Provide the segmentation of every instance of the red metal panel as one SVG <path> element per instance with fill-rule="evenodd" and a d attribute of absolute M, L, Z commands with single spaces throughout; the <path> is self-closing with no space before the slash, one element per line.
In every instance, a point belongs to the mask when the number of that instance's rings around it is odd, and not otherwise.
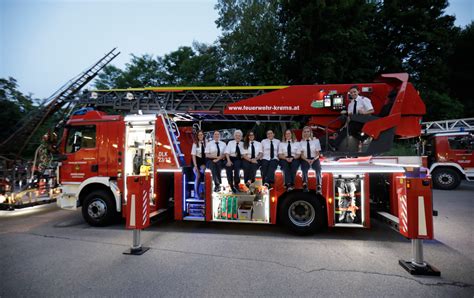
<path fill-rule="evenodd" d="M 97 159 L 92 161 L 91 165 L 97 165 L 97 172 L 95 172 L 95 176 L 108 176 L 108 157 L 111 153 L 111 144 L 109 144 L 109 138 L 111 133 L 110 126 L 113 126 L 113 123 L 107 122 L 109 123 L 98 123 L 96 127 L 97 127 L 96 136 L 96 144 L 99 149 L 97 153 Z M 113 163 L 116 164 L 116 162 Z"/>
<path fill-rule="evenodd" d="M 327 211 L 328 226 L 333 228 L 334 224 L 334 206 L 335 202 L 334 195 L 334 187 L 333 174 L 331 173 L 323 173 L 322 178 L 323 182 L 322 187 L 322 191 L 326 199 Z"/>
<path fill-rule="evenodd" d="M 364 222 L 363 226 L 366 228 L 370 228 L 370 182 L 369 175 L 365 174 L 363 181 L 364 193 L 364 202 L 363 206 L 361 203 L 361 207 L 364 208 Z"/>
<path fill-rule="evenodd" d="M 172 144 L 169 133 L 162 116 L 158 116 L 156 120 L 155 127 L 156 134 L 155 147 L 155 169 L 160 170 L 175 170 L 179 169 L 179 165 L 177 162 L 177 158 L 176 153 L 174 149 L 174 144 Z"/>
<path fill-rule="evenodd" d="M 308 173 L 308 189 L 316 191 L 316 186 L 317 182 L 316 175 L 314 170 L 309 170 Z"/>
<path fill-rule="evenodd" d="M 205 215 L 206 221 L 211 221 L 212 219 L 212 179 L 211 172 L 207 170 L 206 169 L 205 176 Z"/>
<path fill-rule="evenodd" d="M 402 185 L 400 184 L 404 177 L 404 173 L 394 173 L 390 174 L 390 189 L 390 214 L 397 216 L 399 215 L 399 196 L 405 194 L 405 192 L 401 187 L 405 188 L 404 187 L 404 181 Z"/>
<path fill-rule="evenodd" d="M 275 177 L 274 188 L 270 193 L 270 221 L 273 225 L 277 223 L 277 214 L 278 198 L 285 192 L 284 185 L 284 181 L 283 172 L 281 171 L 276 171 L 275 173 Z"/>
<path fill-rule="evenodd" d="M 125 129 L 125 125 L 124 121 L 114 121 L 106 124 L 108 131 L 107 141 L 108 145 L 107 156 L 107 169 L 108 173 L 107 176 L 113 177 L 117 177 L 119 173 L 123 173 L 124 143 Z"/>
<path fill-rule="evenodd" d="M 183 199 L 184 201 L 183 194 L 183 173 L 181 172 L 177 172 L 175 173 L 174 174 L 174 214 L 175 220 L 182 220 L 183 218 Z"/>
<path fill-rule="evenodd" d="M 275 188 L 272 188 L 269 193 L 270 201 L 270 223 L 275 224 L 276 224 L 277 220 L 277 205 L 276 203 L 277 193 Z"/>
<path fill-rule="evenodd" d="M 302 189 L 303 185 L 302 187 L 302 172 L 299 170 L 296 175 L 295 180 L 295 188 L 298 189 Z"/>
<path fill-rule="evenodd" d="M 401 136 L 403 136 L 403 138 L 409 138 L 416 137 L 420 136 L 421 128 L 421 116 L 403 116 L 401 119 L 400 123 L 396 126 L 395 134 Z"/>
<path fill-rule="evenodd" d="M 127 176 L 127 188 L 128 192 L 127 203 L 126 229 L 142 229 L 147 228 L 150 224 L 150 195 L 149 191 L 150 187 L 150 180 L 148 176 Z"/>
<path fill-rule="evenodd" d="M 401 195 L 399 201 L 399 217 L 400 221 L 399 228 L 401 234 L 406 237 L 412 239 L 433 239 L 434 235 L 433 233 L 432 196 L 431 182 L 430 178 L 405 178 L 400 180 L 398 183 L 400 188 L 406 189 L 406 195 Z"/>
<path fill-rule="evenodd" d="M 367 134 L 376 139 L 378 138 L 380 133 L 388 129 L 396 126 L 399 125 L 401 119 L 400 114 L 394 114 L 389 116 L 381 118 L 368 122 L 363 126 L 362 131 Z"/>
<path fill-rule="evenodd" d="M 192 127 L 187 126 L 185 127 L 179 127 L 180 135 L 179 137 L 180 147 L 181 150 L 184 155 L 186 165 L 192 165 L 192 158 L 190 153 L 191 151 L 194 140 L 193 139 L 193 131 Z"/>

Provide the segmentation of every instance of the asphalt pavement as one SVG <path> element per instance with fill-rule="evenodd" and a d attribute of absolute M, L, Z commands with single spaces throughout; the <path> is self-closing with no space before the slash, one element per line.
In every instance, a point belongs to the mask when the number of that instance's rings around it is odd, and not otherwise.
<path fill-rule="evenodd" d="M 334 229 L 308 237 L 300 237 L 289 234 L 279 226 L 261 225 L 165 221 L 157 223 L 142 233 L 142 243 L 151 249 L 140 257 L 121 254 L 131 245 L 132 232 L 124 229 L 124 222 L 103 228 L 91 227 L 84 223 L 79 210 L 72 212 L 58 209 L 55 205 L 47 205 L 9 212 L 0 210 L 0 297 L 35 296 L 43 297 L 72 296 L 103 296 L 140 297 L 155 296 L 178 297 L 201 296 L 210 297 L 224 296 L 331 297 L 349 296 L 358 297 L 406 296 L 455 297 L 474 297 L 474 269 L 472 219 L 474 212 L 474 183 L 463 182 L 459 189 L 452 191 L 434 191 L 434 207 L 440 214 L 434 219 L 436 240 L 424 241 L 425 260 L 441 270 L 441 277 L 418 277 L 410 275 L 398 265 L 398 259 L 411 259 L 411 243 L 381 222 L 372 219 L 372 229 Z"/>

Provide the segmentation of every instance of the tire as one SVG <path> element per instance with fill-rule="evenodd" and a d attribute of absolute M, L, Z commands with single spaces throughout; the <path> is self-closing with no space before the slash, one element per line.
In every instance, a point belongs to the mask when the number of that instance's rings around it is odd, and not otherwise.
<path fill-rule="evenodd" d="M 93 191 L 86 196 L 83 202 L 82 207 L 82 215 L 86 222 L 92 226 L 106 226 L 113 222 L 116 217 L 117 213 L 115 209 L 115 203 L 113 199 L 110 194 L 106 191 L 102 190 L 96 190 L 98 191 Z"/>
<path fill-rule="evenodd" d="M 325 208 L 317 198 L 315 194 L 308 193 L 296 192 L 287 196 L 281 206 L 280 205 L 279 216 L 282 224 L 290 231 L 299 235 L 310 235 L 322 231 L 326 226 Z"/>
<path fill-rule="evenodd" d="M 457 171 L 451 168 L 444 167 L 442 168 L 438 168 L 433 171 L 432 175 L 432 179 L 434 187 L 439 189 L 446 190 L 451 190 L 457 188 L 461 182 L 461 177 Z"/>

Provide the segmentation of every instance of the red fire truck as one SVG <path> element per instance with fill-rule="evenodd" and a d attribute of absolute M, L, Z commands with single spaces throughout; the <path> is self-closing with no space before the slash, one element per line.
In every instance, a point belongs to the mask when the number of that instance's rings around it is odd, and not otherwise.
<path fill-rule="evenodd" d="M 328 141 L 336 136 L 345 122 L 341 115 L 349 100 L 347 93 L 352 84 L 238 87 L 168 87 L 108 90 L 89 92 L 80 102 L 96 108 L 84 108 L 74 113 L 67 123 L 59 149 L 62 154 L 59 175 L 62 193 L 58 203 L 62 208 L 75 209 L 81 206 L 83 217 L 89 224 L 99 226 L 108 224 L 116 214 L 125 214 L 130 205 L 130 198 L 136 194 L 138 188 L 148 198 L 145 206 L 152 217 L 172 208 L 176 220 L 265 224 L 281 223 L 292 231 L 301 234 L 313 233 L 327 227 L 352 227 L 369 228 L 371 216 L 378 214 L 398 224 L 402 234 L 428 239 L 432 239 L 431 180 L 422 166 L 422 157 L 373 157 L 391 148 L 394 137 L 404 138 L 419 137 L 421 118 L 425 112 L 425 106 L 406 74 L 384 74 L 374 82 L 357 84 L 362 94 L 370 98 L 375 110 L 374 115 L 358 115 L 351 120 L 362 123 L 362 133 L 368 137 L 362 145 L 349 134 L 335 151 L 326 150 Z M 286 191 L 283 184 L 283 173 L 278 168 L 273 188 L 262 187 L 259 171 L 254 191 L 234 193 L 225 188 L 225 174 L 223 170 L 224 190 L 215 193 L 211 172 L 206 170 L 203 186 L 204 194 L 202 198 L 195 198 L 190 153 L 195 127 L 210 122 L 216 129 L 223 121 L 238 128 L 244 123 L 283 122 L 310 125 L 321 141 L 325 157 L 322 163 L 322 192 L 317 192 L 315 172 L 309 172 L 309 192 L 303 192 L 301 172 L 297 174 L 295 190 Z M 97 108 L 110 108 L 128 110 L 128 115 L 108 115 Z"/>
<path fill-rule="evenodd" d="M 445 190 L 449 190 L 457 188 L 463 179 L 470 181 L 474 181 L 474 138 L 472 133 L 474 132 L 474 118 L 468 118 L 464 119 L 460 119 L 426 122 L 422 123 L 423 138 L 422 155 L 427 155 L 431 174 L 433 178 L 433 183 L 434 187 Z"/>

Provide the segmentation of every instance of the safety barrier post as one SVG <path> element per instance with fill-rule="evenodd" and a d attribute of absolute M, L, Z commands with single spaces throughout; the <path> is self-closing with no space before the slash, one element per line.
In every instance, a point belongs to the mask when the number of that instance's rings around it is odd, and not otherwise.
<path fill-rule="evenodd" d="M 440 276 L 440 272 L 438 269 L 424 261 L 423 250 L 423 239 L 433 239 L 433 219 L 432 200 L 431 183 L 430 178 L 399 178 L 400 183 L 397 183 L 397 189 L 399 200 L 399 230 L 402 235 L 410 239 L 412 243 L 412 259 L 407 261 L 403 260 L 399 260 L 399 265 L 401 266 L 412 275 L 417 275 Z"/>
<path fill-rule="evenodd" d="M 129 176 L 126 181 L 127 185 L 127 190 L 126 221 L 126 229 L 133 229 L 133 235 L 132 246 L 123 253 L 129 255 L 141 255 L 150 249 L 149 247 L 143 247 L 141 244 L 141 230 L 147 228 L 150 224 L 150 207 L 149 203 L 150 199 L 150 182 L 148 176 Z"/>

